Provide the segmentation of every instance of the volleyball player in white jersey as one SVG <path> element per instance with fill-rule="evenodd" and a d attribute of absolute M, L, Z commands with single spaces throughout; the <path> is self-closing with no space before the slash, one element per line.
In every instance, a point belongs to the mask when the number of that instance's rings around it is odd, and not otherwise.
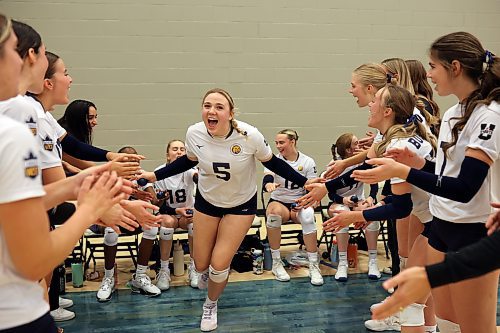
<path fill-rule="evenodd" d="M 430 69 L 427 76 L 436 84 L 435 89 L 440 96 L 455 95 L 460 101 L 443 115 L 439 137 L 439 147 L 435 164 L 411 155 L 405 150 L 394 151 L 392 156 L 412 167 L 398 163 L 391 159 L 376 159 L 370 162 L 379 167 L 354 174 L 357 179 L 369 183 L 390 177 L 398 177 L 431 193 L 430 207 L 433 219 L 429 237 L 428 264 L 443 261 L 445 252 L 456 251 L 486 236 L 485 222 L 491 212 L 490 201 L 498 201 L 499 195 L 500 164 L 498 160 L 500 153 L 500 134 L 497 127 L 500 122 L 500 59 L 484 48 L 476 37 L 464 32 L 457 32 L 440 37 L 430 47 Z M 448 285 L 432 290 L 435 302 L 440 332 L 495 332 L 498 282 L 498 270 L 477 278 Z"/>
<path fill-rule="evenodd" d="M 291 220 L 302 225 L 302 232 L 309 262 L 309 276 L 312 285 L 323 285 L 324 281 L 319 266 L 319 260 L 317 250 L 317 231 L 314 210 L 312 207 L 305 209 L 296 209 L 292 207 L 296 199 L 305 194 L 305 190 L 297 185 L 292 183 L 280 176 L 265 168 L 263 182 L 263 187 L 266 191 L 271 193 L 270 199 L 266 211 L 266 219 L 267 235 L 273 260 L 272 271 L 278 281 L 289 281 L 290 277 L 284 268 L 281 259 L 280 251 L 281 235 L 281 225 L 283 221 Z M 289 129 L 278 131 L 275 141 L 276 147 L 279 153 L 277 157 L 287 162 L 292 168 L 305 177 L 309 179 L 316 178 L 317 174 L 316 165 L 313 159 L 297 150 L 298 135 L 296 131 Z"/>
<path fill-rule="evenodd" d="M 105 174 L 97 179 L 93 177 L 80 177 L 80 182 L 85 179 L 79 191 L 79 209 L 67 225 L 49 234 L 46 209 L 66 198 L 78 188 L 65 191 L 63 187 L 46 189 L 51 194 L 42 199 L 45 193 L 41 183 L 38 161 L 38 146 L 31 132 L 25 126 L 5 116 L 0 115 L 0 198 L 0 309 L 0 331 L 20 333 L 58 332 L 53 320 L 48 313 L 49 307 L 43 297 L 43 292 L 37 281 L 42 278 L 68 255 L 87 226 L 95 222 L 105 210 L 125 197 L 121 195 L 122 183 L 115 175 Z M 11 21 L 0 13 L 0 102 L 13 97 L 17 94 L 22 60 L 16 51 L 17 39 L 11 28 Z"/>
<path fill-rule="evenodd" d="M 232 97 L 224 90 L 216 88 L 208 91 L 203 98 L 202 107 L 202 117 L 203 121 L 189 127 L 186 136 L 187 155 L 180 158 L 154 173 L 149 172 L 143 173 L 143 177 L 151 181 L 162 179 L 190 169 L 196 165 L 200 168 L 193 220 L 194 255 L 196 270 L 201 273 L 198 286 L 201 290 L 208 285 L 208 296 L 203 306 L 203 313 L 200 327 L 202 331 L 211 331 L 217 327 L 217 301 L 226 286 L 231 261 L 252 223 L 256 213 L 257 201 L 256 169 L 255 160 L 259 160 L 268 168 L 301 187 L 312 182 L 296 172 L 285 162 L 274 155 L 261 133 L 254 127 L 240 121 L 236 122 L 234 115 L 234 103 Z"/>
<path fill-rule="evenodd" d="M 373 206 L 377 199 L 378 186 L 371 186 L 370 195 L 365 199 L 363 182 L 356 182 L 358 183 L 338 189 L 335 193 L 329 193 L 329 198 L 333 201 L 329 204 L 328 211 L 328 216 L 334 217 L 334 211 L 348 208 L 354 210 L 362 210 Z M 377 248 L 378 232 L 380 228 L 380 222 L 376 221 L 369 224 L 365 232 L 369 256 L 368 269 L 368 277 L 371 279 L 379 279 L 381 276 L 377 263 Z M 339 253 L 339 262 L 335 276 L 335 280 L 343 282 L 347 281 L 348 269 L 347 250 L 349 238 L 349 226 L 337 231 L 336 236 Z M 353 133 L 345 133 L 340 136 L 332 146 L 332 153 L 335 159 L 340 158 L 344 159 L 353 156 L 358 149 L 358 139 Z M 340 176 L 356 167 L 356 166 L 348 167 Z M 355 202 L 350 199 L 354 197 L 355 197 Z"/>
<path fill-rule="evenodd" d="M 188 276 L 191 287 L 198 288 L 198 275 L 195 268 L 193 253 L 193 220 L 194 198 L 194 190 L 198 175 L 197 170 L 194 168 L 180 174 L 160 180 L 154 183 L 155 190 L 164 192 L 166 198 L 164 203 L 160 207 L 160 211 L 162 218 L 160 233 L 161 268 L 157 276 L 157 286 L 162 290 L 168 289 L 170 279 L 169 260 L 172 244 L 172 236 L 175 229 L 180 228 L 187 230 L 190 255 L 191 260 L 188 269 Z M 184 141 L 175 139 L 168 142 L 166 150 L 166 163 L 157 167 L 155 171 L 164 167 L 178 158 L 185 155 L 186 151 Z"/>

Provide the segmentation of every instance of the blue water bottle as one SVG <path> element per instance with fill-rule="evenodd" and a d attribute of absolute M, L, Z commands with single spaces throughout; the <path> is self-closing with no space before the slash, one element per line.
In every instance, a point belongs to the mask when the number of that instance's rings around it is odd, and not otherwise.
<path fill-rule="evenodd" d="M 337 267 L 339 263 L 339 257 L 338 246 L 336 238 L 332 241 L 332 244 L 330 258 L 332 266 Z"/>
<path fill-rule="evenodd" d="M 263 243 L 264 261 L 264 270 L 269 271 L 273 270 L 272 269 L 272 256 L 270 247 L 269 243 L 265 242 Z"/>

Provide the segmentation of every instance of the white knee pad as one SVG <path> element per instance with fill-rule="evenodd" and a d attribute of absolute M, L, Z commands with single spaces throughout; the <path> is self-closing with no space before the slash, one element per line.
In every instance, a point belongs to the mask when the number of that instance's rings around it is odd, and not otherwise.
<path fill-rule="evenodd" d="M 116 246 L 118 242 L 118 235 L 112 228 L 106 227 L 104 231 L 104 244 L 107 246 Z"/>
<path fill-rule="evenodd" d="M 271 214 L 267 216 L 266 221 L 266 226 L 270 228 L 281 228 L 282 220 L 281 216 L 277 215 L 271 215 Z"/>
<path fill-rule="evenodd" d="M 220 283 L 225 282 L 229 275 L 229 267 L 220 271 L 215 270 L 210 264 L 209 269 L 209 279 L 216 283 Z"/>
<path fill-rule="evenodd" d="M 422 326 L 425 324 L 424 313 L 425 304 L 412 303 L 405 308 L 400 312 L 400 320 L 401 326 L 406 326 L 411 327 Z"/>
<path fill-rule="evenodd" d="M 171 228 L 161 227 L 160 230 L 160 239 L 163 240 L 171 240 L 173 239 L 174 229 L 175 228 Z"/>
<path fill-rule="evenodd" d="M 300 223 L 301 223 L 302 227 L 303 234 L 305 235 L 313 233 L 317 230 L 315 221 L 314 210 L 312 207 L 309 207 L 305 209 L 301 209 L 297 214 L 297 218 Z"/>
<path fill-rule="evenodd" d="M 378 221 L 372 221 L 371 224 L 370 222 L 366 228 L 366 231 L 371 231 L 375 232 L 380 230 L 380 222 Z"/>
<path fill-rule="evenodd" d="M 189 236 L 193 236 L 193 223 L 189 223 L 188 225 L 187 223 L 187 231 Z"/>
<path fill-rule="evenodd" d="M 440 318 L 436 316 L 436 320 L 438 328 L 439 328 L 439 332 L 444 333 L 461 333 L 461 331 L 460 326 L 456 323 L 446 320 Z"/>
<path fill-rule="evenodd" d="M 145 239 L 151 240 L 155 240 L 158 232 L 158 227 L 154 227 L 147 230 L 144 230 L 143 228 L 143 236 L 141 236 Z"/>

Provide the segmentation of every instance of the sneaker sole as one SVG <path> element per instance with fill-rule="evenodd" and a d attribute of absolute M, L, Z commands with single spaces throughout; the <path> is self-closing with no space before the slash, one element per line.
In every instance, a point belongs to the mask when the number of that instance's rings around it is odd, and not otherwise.
<path fill-rule="evenodd" d="M 401 330 L 401 328 L 399 327 L 387 327 L 383 329 L 377 330 L 364 327 L 367 328 L 365 329 L 371 332 L 377 332 L 392 331 L 396 331 L 400 332 Z"/>
<path fill-rule="evenodd" d="M 51 317 L 53 318 L 55 322 L 61 322 L 71 320 L 75 318 L 77 316 L 75 315 L 72 316 L 67 318 L 61 318 L 55 319 L 57 318 Z"/>
<path fill-rule="evenodd" d="M 160 293 L 150 293 L 146 291 L 143 290 L 143 289 L 132 286 L 131 287 L 131 291 L 134 293 L 139 293 L 148 297 L 156 297 L 160 295 L 162 294 Z"/>
<path fill-rule="evenodd" d="M 275 277 L 276 280 L 280 282 L 289 282 L 290 280 L 290 278 L 286 279 L 280 279 L 277 277 Z"/>
<path fill-rule="evenodd" d="M 204 332 L 208 332 L 213 331 L 217 329 L 217 324 L 214 328 L 210 328 L 202 329 L 200 326 L 200 331 Z"/>
<path fill-rule="evenodd" d="M 378 280 L 382 277 L 380 276 L 372 275 L 368 275 L 368 278 L 371 280 Z"/>
<path fill-rule="evenodd" d="M 315 286 L 322 286 L 324 283 L 324 281 L 320 283 L 314 283 L 311 281 L 310 283 Z"/>

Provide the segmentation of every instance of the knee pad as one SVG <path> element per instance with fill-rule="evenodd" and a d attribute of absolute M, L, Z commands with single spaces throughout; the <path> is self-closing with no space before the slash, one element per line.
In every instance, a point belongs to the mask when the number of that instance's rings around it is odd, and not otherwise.
<path fill-rule="evenodd" d="M 271 214 L 267 216 L 266 221 L 266 226 L 270 228 L 281 228 L 282 220 L 281 216 L 277 215 L 271 215 Z"/>
<path fill-rule="evenodd" d="M 438 328 L 439 328 L 439 332 L 444 333 L 461 333 L 461 331 L 460 326 L 456 323 L 446 320 L 440 318 L 436 316 L 436 320 Z"/>
<path fill-rule="evenodd" d="M 300 223 L 301 223 L 303 234 L 305 235 L 313 233 L 317 231 L 315 220 L 314 211 L 315 210 L 311 207 L 305 209 L 301 209 L 297 214 L 297 218 Z"/>
<path fill-rule="evenodd" d="M 143 236 L 141 236 L 145 239 L 152 240 L 156 240 L 156 236 L 158 232 L 158 227 L 154 227 L 147 230 L 143 230 Z"/>
<path fill-rule="evenodd" d="M 118 235 L 112 228 L 106 227 L 104 231 L 104 244 L 107 246 L 116 246 L 118 242 Z"/>
<path fill-rule="evenodd" d="M 400 320 L 401 326 L 415 327 L 419 326 L 423 326 L 425 324 L 424 313 L 425 304 L 412 303 L 405 308 L 400 312 Z"/>
<path fill-rule="evenodd" d="M 220 271 L 215 270 L 210 264 L 209 269 L 209 279 L 216 283 L 221 283 L 227 280 L 227 279 L 229 275 L 229 267 Z"/>
<path fill-rule="evenodd" d="M 345 234 L 349 232 L 349 227 L 347 227 L 349 226 L 345 227 L 336 232 L 336 234 Z"/>
<path fill-rule="evenodd" d="M 188 225 L 187 223 L 187 229 L 188 235 L 192 237 L 193 235 L 193 223 L 189 223 Z"/>
<path fill-rule="evenodd" d="M 161 227 L 160 230 L 160 239 L 163 240 L 171 240 L 173 239 L 174 229 L 175 228 L 171 228 Z"/>
<path fill-rule="evenodd" d="M 370 222 L 366 228 L 366 231 L 371 231 L 376 232 L 380 230 L 380 222 L 378 221 L 372 221 L 371 224 Z"/>

